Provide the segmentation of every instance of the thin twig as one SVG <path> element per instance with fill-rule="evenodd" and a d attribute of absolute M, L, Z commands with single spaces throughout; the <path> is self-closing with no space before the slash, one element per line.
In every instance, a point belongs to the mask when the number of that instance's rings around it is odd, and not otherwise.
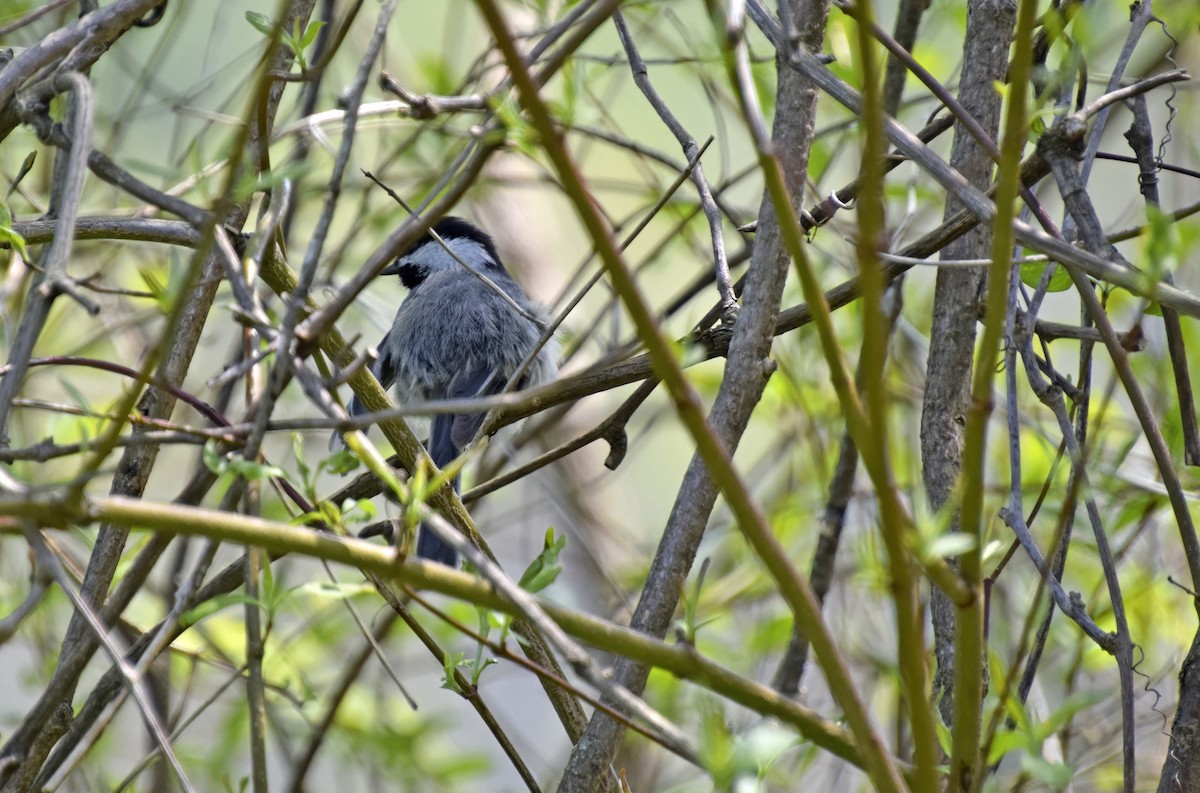
<path fill-rule="evenodd" d="M 42 537 L 39 528 L 27 525 L 25 535 L 37 553 L 40 563 L 50 572 L 72 604 L 88 623 L 89 627 L 123 677 L 139 708 L 147 727 L 175 772 L 178 781 L 187 793 L 196 793 L 172 747 L 169 738 L 155 715 L 153 705 L 143 683 L 141 674 L 126 662 L 124 649 L 118 646 L 115 639 L 104 625 L 99 617 L 67 578 L 60 561 L 47 545 Z"/>
<path fill-rule="evenodd" d="M 80 210 L 88 154 L 90 150 L 94 107 L 91 85 L 84 75 L 72 72 L 60 76 L 54 85 L 71 94 L 72 145 L 66 165 L 58 170 L 62 182 L 55 185 L 54 200 L 58 214 L 54 237 L 43 258 L 43 271 L 30 291 L 20 325 L 9 349 L 8 363 L 0 387 L 0 447 L 9 445 L 9 414 L 15 397 L 22 384 L 33 349 L 49 315 L 51 305 L 60 294 L 71 294 L 94 316 L 99 309 L 88 301 L 83 301 L 70 283 L 67 267 L 74 241 L 74 221 Z M 10 66 L 0 73 L 0 80 L 7 75 Z"/>
<path fill-rule="evenodd" d="M 715 278 L 726 322 L 731 323 L 735 320 L 737 303 L 733 292 L 725 250 L 722 215 L 715 202 L 704 173 L 703 167 L 698 161 L 700 150 L 696 140 L 677 119 L 650 81 L 647 68 L 633 40 L 622 14 L 618 10 L 612 15 L 622 45 L 629 60 L 631 72 L 636 85 L 679 143 L 689 161 L 697 161 L 691 172 L 691 178 L 696 187 L 702 207 L 710 228 L 711 235 Z"/>
<path fill-rule="evenodd" d="M 1179 315 L 1173 309 L 1165 308 L 1162 312 L 1165 334 L 1175 382 L 1183 437 L 1185 463 L 1192 466 L 1200 466 L 1200 429 L 1197 425 L 1194 396 L 1189 371 L 1186 347 Z M 1155 159 L 1152 148 L 1153 138 L 1145 94 L 1138 94 L 1132 100 L 1133 121 L 1125 136 L 1135 154 L 1140 170 L 1138 177 L 1140 191 L 1151 211 L 1160 212 L 1157 174 L 1160 166 Z M 1172 279 L 1172 273 L 1164 273 L 1165 279 Z"/>
<path fill-rule="evenodd" d="M 1189 316 L 1200 317 L 1200 300 L 1191 294 L 1121 267 L 1097 255 L 1075 247 L 1061 238 L 1036 229 L 1018 220 L 1013 226 L 1017 240 L 1029 247 L 1047 254 L 1054 260 L 1073 265 L 1092 277 L 1118 285 L 1138 295 L 1176 309 Z M 965 182 L 962 177 L 903 126 L 891 119 L 885 119 L 885 129 L 892 144 L 963 204 L 968 212 L 981 222 L 992 222 L 996 207 L 982 192 Z M 813 84 L 855 114 L 862 112 L 862 99 L 858 92 L 834 74 L 815 56 L 802 49 L 780 54 L 785 63 L 811 80 Z M 1085 117 L 1076 116 L 1080 125 Z M 753 5 L 758 0 L 748 0 Z M 1173 79 L 1184 79 L 1178 75 Z"/>
<path fill-rule="evenodd" d="M 445 566 L 413 559 L 399 560 L 392 549 L 284 523 L 210 509 L 161 504 L 117 497 L 98 497 L 88 504 L 85 515 L 70 515 L 60 502 L 41 493 L 16 497 L 0 497 L 0 515 L 34 519 L 47 526 L 102 520 L 172 535 L 202 536 L 243 545 L 257 545 L 277 554 L 292 552 L 336 562 L 421 589 L 427 589 L 511 614 L 518 610 L 488 583 Z M 848 733 L 802 706 L 753 681 L 713 663 L 690 646 L 668 644 L 628 628 L 539 599 L 539 606 L 572 634 L 588 644 L 652 664 L 678 676 L 712 686 L 732 700 L 763 714 L 776 716 L 794 725 L 816 744 L 859 766 L 863 762 Z M 244 561 L 237 561 L 215 575 L 195 594 L 194 603 L 204 602 L 241 586 Z M 101 700 L 120 690 L 119 674 L 110 669 L 80 712 L 79 720 L 87 722 Z M 131 657 L 138 657 L 151 642 L 149 632 L 131 648 Z"/>

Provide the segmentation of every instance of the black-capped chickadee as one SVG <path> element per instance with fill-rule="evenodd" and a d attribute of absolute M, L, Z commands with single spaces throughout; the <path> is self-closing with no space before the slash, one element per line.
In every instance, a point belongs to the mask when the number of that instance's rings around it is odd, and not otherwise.
<path fill-rule="evenodd" d="M 409 292 L 398 309 L 390 330 L 381 341 L 372 371 L 385 389 L 394 385 L 397 403 L 480 397 L 499 393 L 535 347 L 543 332 L 542 308 L 530 300 L 502 264 L 491 236 L 463 218 L 445 217 L 431 228 L 442 241 L 427 233 L 380 274 L 397 276 Z M 460 414 L 439 414 L 433 417 L 427 448 L 433 461 L 440 469 L 456 458 L 482 425 L 484 412 Z M 517 385 L 518 389 L 549 382 L 557 372 L 555 345 L 549 343 L 540 350 Z M 457 553 L 423 525 L 418 538 L 416 554 L 421 557 L 456 567 Z M 351 416 L 367 412 L 356 397 L 350 404 Z"/>

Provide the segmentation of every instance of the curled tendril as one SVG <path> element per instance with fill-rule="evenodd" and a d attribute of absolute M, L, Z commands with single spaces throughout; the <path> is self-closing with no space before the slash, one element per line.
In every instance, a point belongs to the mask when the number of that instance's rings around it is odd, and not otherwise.
<path fill-rule="evenodd" d="M 1169 114 L 1164 126 L 1164 132 L 1156 154 L 1156 164 L 1160 169 L 1164 160 L 1166 148 L 1172 139 L 1171 126 L 1177 115 L 1177 109 L 1174 103 L 1177 93 L 1175 85 L 1171 83 L 1169 96 L 1164 103 L 1168 110 Z M 1178 40 L 1170 33 L 1166 24 L 1161 18 L 1154 16 L 1152 20 L 1160 25 L 1164 35 L 1170 40 L 1170 47 L 1164 56 L 1173 69 L 1179 67 L 1173 56 L 1178 47 Z"/>

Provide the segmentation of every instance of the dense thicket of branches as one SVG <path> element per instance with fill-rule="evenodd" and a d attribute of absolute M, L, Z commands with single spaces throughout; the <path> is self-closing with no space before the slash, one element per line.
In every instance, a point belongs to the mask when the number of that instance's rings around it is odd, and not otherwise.
<path fill-rule="evenodd" d="M 282 0 L 274 3 L 18 0 L 0 10 L 0 249 L 5 261 L 0 433 L 0 791 L 85 790 L 779 789 L 1200 791 L 1200 548 L 1191 512 L 1200 448 L 1191 383 L 1197 340 L 1195 100 L 1184 67 L 1195 58 L 1200 10 L 1186 0 L 1119 8 L 1070 0 L 728 3 L 496 2 L 417 4 Z M 428 463 L 419 420 L 450 405 L 393 405 L 366 365 L 401 296 L 375 276 L 443 214 L 467 215 L 494 234 L 509 269 L 548 307 L 563 358 L 560 379 L 537 389 L 471 401 L 490 418 L 464 460 L 462 497 Z M 470 563 L 462 572 L 406 555 L 418 519 L 459 547 Z M 351 421 L 344 408 L 352 391 L 373 413 Z"/>

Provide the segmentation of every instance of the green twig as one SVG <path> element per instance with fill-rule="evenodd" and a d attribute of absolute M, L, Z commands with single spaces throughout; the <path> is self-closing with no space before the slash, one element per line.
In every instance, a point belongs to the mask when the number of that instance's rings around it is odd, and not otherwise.
<path fill-rule="evenodd" d="M 292 553 L 344 564 L 417 589 L 433 591 L 515 616 L 519 611 L 484 580 L 446 566 L 413 558 L 401 559 L 393 549 L 355 539 L 344 538 L 285 523 L 216 510 L 173 505 L 119 497 L 99 497 L 85 502 L 79 511 L 66 510 L 62 502 L 41 494 L 22 497 L 0 496 L 0 516 L 36 519 L 41 526 L 62 527 L 101 520 L 135 529 L 207 538 L 265 549 L 273 553 Z M 857 766 L 864 767 L 863 753 L 846 731 L 807 708 L 702 656 L 694 647 L 666 644 L 631 629 L 539 599 L 537 604 L 569 634 L 591 646 L 664 669 L 682 679 L 688 679 L 758 713 L 774 717 L 794 726 L 806 739 Z"/>
<path fill-rule="evenodd" d="M 1017 198 L 1021 189 L 1020 174 L 1021 155 L 1027 136 L 1027 94 L 1031 71 L 1033 30 L 1036 17 L 1036 3 L 1031 0 L 1020 0 L 1012 61 L 1010 65 L 1007 111 L 1001 146 L 993 234 L 992 262 L 989 266 L 984 326 L 973 371 L 972 393 L 964 430 L 961 530 L 974 540 L 972 546 L 960 556 L 960 571 L 966 583 L 975 591 L 982 591 L 983 522 L 982 516 L 985 491 L 986 430 L 993 403 L 992 390 L 996 361 L 1004 331 L 1010 263 L 1012 256 Z M 984 619 L 982 599 L 956 609 L 954 714 L 949 789 L 965 791 L 977 790 L 983 779 L 980 739 L 984 665 Z"/>

